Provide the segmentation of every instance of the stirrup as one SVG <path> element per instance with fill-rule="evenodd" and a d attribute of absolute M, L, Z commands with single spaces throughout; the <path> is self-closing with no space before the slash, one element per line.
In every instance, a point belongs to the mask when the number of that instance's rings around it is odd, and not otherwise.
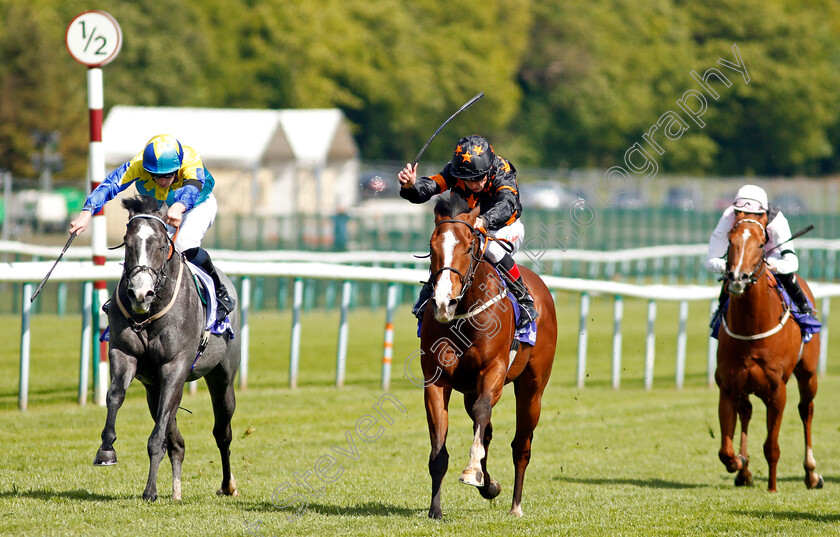
<path fill-rule="evenodd" d="M 223 321 L 226 316 L 234 310 L 235 306 L 235 302 L 225 290 L 220 294 L 217 289 L 216 297 L 217 301 L 217 321 Z"/>
<path fill-rule="evenodd" d="M 520 314 L 516 327 L 517 331 L 526 327 L 531 323 L 535 321 L 539 315 L 532 300 L 527 304 L 524 303 L 518 300 L 519 304 Z"/>

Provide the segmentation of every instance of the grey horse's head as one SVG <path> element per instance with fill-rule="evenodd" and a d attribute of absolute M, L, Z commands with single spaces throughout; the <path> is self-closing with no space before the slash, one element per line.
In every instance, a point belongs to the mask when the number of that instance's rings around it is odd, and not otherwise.
<path fill-rule="evenodd" d="M 165 222 L 167 206 L 158 208 L 157 201 L 149 196 L 137 196 L 122 200 L 123 207 L 129 211 L 129 217 L 124 242 L 126 248 L 124 270 L 126 280 L 127 292 L 131 307 L 137 314 L 144 314 L 148 312 L 156 296 L 158 283 L 169 255 L 171 241 L 167 234 Z"/>

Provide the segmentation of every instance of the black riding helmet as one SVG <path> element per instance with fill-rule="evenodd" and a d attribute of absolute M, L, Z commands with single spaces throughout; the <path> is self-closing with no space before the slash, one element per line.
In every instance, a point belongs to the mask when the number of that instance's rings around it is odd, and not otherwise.
<path fill-rule="evenodd" d="M 485 138 L 477 135 L 470 135 L 472 136 L 460 138 L 451 161 L 450 172 L 454 177 L 468 180 L 479 178 L 491 170 L 495 160 L 495 154 L 491 146 Z"/>

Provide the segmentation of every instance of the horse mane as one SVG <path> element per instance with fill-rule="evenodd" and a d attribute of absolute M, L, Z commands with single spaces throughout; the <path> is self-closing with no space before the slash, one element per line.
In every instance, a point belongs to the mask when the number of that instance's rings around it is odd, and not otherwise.
<path fill-rule="evenodd" d="M 470 211 L 468 204 L 461 196 L 453 193 L 449 197 L 439 196 L 434 209 L 434 214 L 441 217 L 447 217 L 452 218 L 458 215 L 466 213 Z"/>
<path fill-rule="evenodd" d="M 122 202 L 123 207 L 128 211 L 130 215 L 139 214 L 155 214 L 159 209 L 157 200 L 148 196 L 137 195 L 133 197 L 123 199 Z"/>

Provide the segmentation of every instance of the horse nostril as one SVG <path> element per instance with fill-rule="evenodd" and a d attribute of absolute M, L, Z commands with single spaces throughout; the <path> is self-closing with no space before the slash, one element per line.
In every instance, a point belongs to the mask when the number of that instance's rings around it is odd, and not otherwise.
<path fill-rule="evenodd" d="M 152 298 L 155 296 L 155 292 L 151 290 L 147 292 L 146 295 L 147 298 Z"/>
<path fill-rule="evenodd" d="M 734 280 L 734 271 L 728 271 L 726 275 L 726 278 L 731 281 L 732 280 Z"/>
<path fill-rule="evenodd" d="M 451 307 L 456 305 L 457 303 L 458 302 L 454 299 L 451 299 L 448 305 Z"/>

